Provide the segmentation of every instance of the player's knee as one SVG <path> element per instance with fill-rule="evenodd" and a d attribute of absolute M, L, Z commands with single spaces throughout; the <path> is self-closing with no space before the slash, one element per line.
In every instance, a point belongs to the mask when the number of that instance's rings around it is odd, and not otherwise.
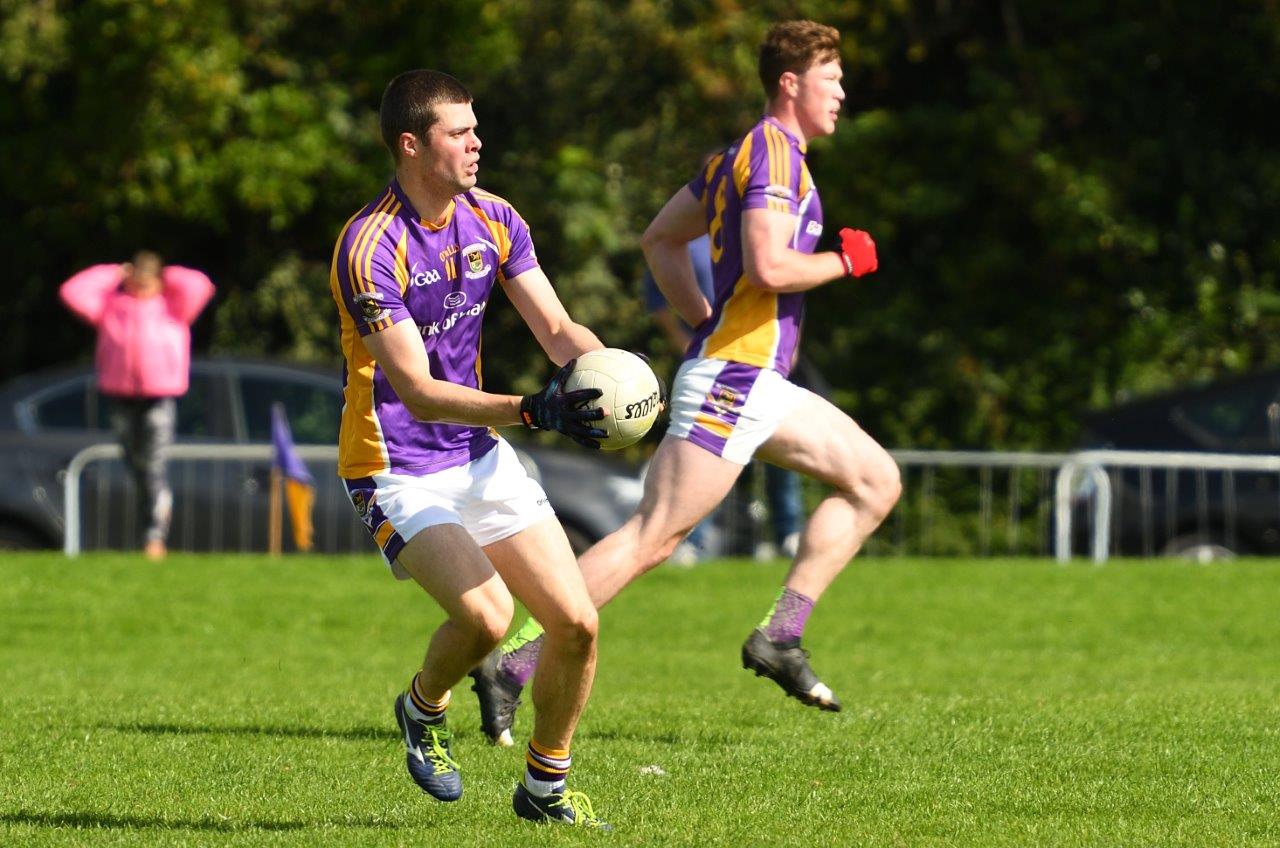
<path fill-rule="evenodd" d="M 660 535 L 651 535 L 642 546 L 638 560 L 639 566 L 638 573 L 643 573 L 666 561 L 692 529 L 690 528 L 662 532 Z"/>
<path fill-rule="evenodd" d="M 571 623 L 572 630 L 571 634 L 575 644 L 585 650 L 595 645 L 598 635 L 598 614 L 593 605 L 589 604 L 581 610 L 580 614 L 574 617 Z"/>
<path fill-rule="evenodd" d="M 595 645 L 598 632 L 598 615 L 593 605 L 588 601 L 565 613 L 550 625 L 545 625 L 549 632 L 553 629 L 558 640 L 568 652 L 575 654 L 585 654 Z"/>
<path fill-rule="evenodd" d="M 466 627 L 471 633 L 477 649 L 486 652 L 498 644 L 506 634 L 514 614 L 514 602 L 509 594 L 504 593 L 484 598 L 484 602 L 475 605 L 469 610 L 465 621 L 459 623 Z"/>
<path fill-rule="evenodd" d="M 900 498 L 902 491 L 901 475 L 898 465 L 886 452 L 864 470 L 860 496 L 862 502 L 877 521 L 883 521 L 889 514 Z"/>
<path fill-rule="evenodd" d="M 882 521 L 890 512 L 901 496 L 902 490 L 901 475 L 897 464 L 887 452 L 882 451 L 879 455 L 849 464 L 845 478 L 840 488 L 851 501 L 878 521 Z"/>
<path fill-rule="evenodd" d="M 637 559 L 640 565 L 639 572 L 643 573 L 667 560 L 679 545 L 692 531 L 696 523 L 688 520 L 687 516 L 663 515 L 651 515 L 640 528 L 639 537 L 640 541 Z"/>
<path fill-rule="evenodd" d="M 479 636 L 486 648 L 486 652 L 499 644 L 507 633 L 513 616 L 513 609 L 508 608 L 506 611 L 486 616 L 479 631 Z"/>

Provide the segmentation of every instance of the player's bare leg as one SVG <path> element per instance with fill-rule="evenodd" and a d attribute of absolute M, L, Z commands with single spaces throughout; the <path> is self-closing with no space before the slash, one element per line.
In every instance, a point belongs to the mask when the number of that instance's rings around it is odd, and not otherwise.
<path fill-rule="evenodd" d="M 448 614 L 448 620 L 437 629 L 430 642 L 423 666 L 422 686 L 429 697 L 441 696 L 465 676 L 466 672 L 501 640 L 509 626 L 514 609 L 512 597 L 490 560 L 461 525 L 443 524 L 427 528 L 410 539 L 398 557 L 398 562 L 410 575 Z"/>
<path fill-rule="evenodd" d="M 597 614 L 589 596 L 562 527 L 555 518 L 549 518 L 507 539 L 486 547 L 485 551 L 511 590 L 524 604 L 545 629 L 544 644 L 533 683 L 533 698 L 536 712 L 534 735 L 541 743 L 561 749 L 570 747 L 574 730 L 593 683 L 596 658 Z"/>
<path fill-rule="evenodd" d="M 459 525 L 445 524 L 427 528 L 409 540 L 396 561 L 446 612 L 449 618 L 433 634 L 421 669 L 395 704 L 395 714 L 406 745 L 406 764 L 412 778 L 424 791 L 443 801 L 459 799 L 462 789 L 459 765 L 452 757 L 445 715 L 453 686 L 502 639 L 513 614 L 513 599 L 492 564 L 466 531 Z"/>
<path fill-rule="evenodd" d="M 820 397 L 806 392 L 801 402 L 757 452 L 757 457 L 823 481 L 834 488 L 813 513 L 802 535 L 799 550 L 773 608 L 743 646 L 743 666 L 775 681 L 790 695 L 823 709 L 840 710 L 839 700 L 811 669 L 800 641 L 806 620 L 817 600 L 885 518 L 900 496 L 901 484 L 897 466 L 887 452 L 844 413 Z"/>
<path fill-rule="evenodd" d="M 682 439 L 667 437 L 660 445 L 646 475 L 644 494 L 636 513 L 619 529 L 600 541 L 579 559 L 578 565 L 593 603 L 598 608 L 614 598 L 632 580 L 664 561 L 697 523 L 713 511 L 729 492 L 743 468 Z M 535 613 L 505 647 L 500 656 L 496 653 L 471 672 L 480 701 L 484 731 L 496 745 L 511 744 L 510 727 L 520 692 L 539 666 L 543 651 L 541 618 Z M 699 481 L 695 487 L 688 484 L 690 480 Z"/>
<path fill-rule="evenodd" d="M 562 527 L 555 518 L 548 518 L 514 535 L 484 548 L 485 552 L 510 588 L 545 629 L 544 642 L 533 683 L 535 724 L 526 754 L 525 777 L 513 796 L 513 807 L 519 816 L 538 821 L 553 820 L 608 829 L 595 815 L 584 795 L 567 789 L 565 779 L 572 763 L 571 750 L 573 735 L 591 689 L 596 665 L 597 615 Z"/>
<path fill-rule="evenodd" d="M 757 452 L 757 457 L 776 465 L 789 468 L 826 483 L 834 489 L 809 518 L 801 539 L 800 548 L 784 585 L 816 601 L 888 515 L 901 493 L 900 473 L 892 457 L 845 413 L 818 395 L 805 393 L 801 402 Z"/>
<path fill-rule="evenodd" d="M 643 498 L 635 514 L 620 528 L 589 549 L 578 561 L 593 601 L 600 607 L 608 603 L 630 582 L 667 559 L 682 540 L 725 499 L 742 470 L 742 466 L 719 457 L 686 440 L 668 436 L 660 445 L 646 474 Z"/>

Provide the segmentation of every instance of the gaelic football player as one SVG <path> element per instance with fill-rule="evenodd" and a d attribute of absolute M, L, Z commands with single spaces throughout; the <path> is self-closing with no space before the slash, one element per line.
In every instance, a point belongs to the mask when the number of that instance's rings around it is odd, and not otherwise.
<path fill-rule="evenodd" d="M 339 469 L 352 502 L 397 578 L 415 580 L 449 615 L 431 637 L 423 664 L 394 704 L 411 777 L 426 793 L 448 802 L 462 796 L 461 774 L 445 720 L 453 686 L 506 634 L 516 595 L 546 627 L 545 650 L 532 688 L 536 714 L 523 777 L 513 796 L 514 810 L 524 818 L 602 827 L 584 796 L 565 788 L 573 733 L 592 686 L 596 656 L 596 612 L 561 526 L 539 484 L 527 475 L 512 448 L 492 428 L 511 425 L 557 430 L 590 447 L 604 432 L 591 424 L 604 413 L 579 407 L 600 393 L 595 389 L 566 393 L 561 388 L 577 355 L 603 346 L 592 332 L 571 320 L 538 263 L 526 224 L 509 202 L 476 187 L 481 145 L 469 92 L 455 79 L 439 71 L 415 70 L 396 76 L 384 91 L 380 114 L 382 136 L 395 161 L 395 178 L 346 224 L 336 243 L 330 289 L 339 313 L 345 367 Z M 484 392 L 481 387 L 481 326 L 496 284 L 500 285 L 550 359 L 564 366 L 542 391 L 524 398 Z"/>
<path fill-rule="evenodd" d="M 873 239 L 862 231 L 842 229 L 838 251 L 814 252 L 824 227 L 821 201 L 805 160 L 809 141 L 834 133 L 844 96 L 838 31 L 811 21 L 791 21 L 772 26 L 759 50 L 759 72 L 767 102 L 763 119 L 703 167 L 693 180 L 672 196 L 647 229 L 641 245 L 657 283 L 676 312 L 696 331 L 671 392 L 671 423 L 648 471 L 642 503 L 628 523 L 583 554 L 579 562 L 594 603 L 604 605 L 636 577 L 665 560 L 688 532 L 726 497 L 744 465 L 754 456 L 820 480 L 834 489 L 812 513 L 778 598 L 742 647 L 743 666 L 773 680 L 789 695 L 824 710 L 840 710 L 840 701 L 812 670 L 800 641 L 813 605 L 887 515 L 900 495 L 899 471 L 890 455 L 843 411 L 787 379 L 798 342 L 806 291 L 877 270 Z M 521 689 L 544 650 L 538 622 L 531 620 L 495 655 L 474 671 L 486 734 L 502 742 Z M 709 301 L 698 288 L 685 245 L 704 234 L 710 235 L 715 291 Z"/>

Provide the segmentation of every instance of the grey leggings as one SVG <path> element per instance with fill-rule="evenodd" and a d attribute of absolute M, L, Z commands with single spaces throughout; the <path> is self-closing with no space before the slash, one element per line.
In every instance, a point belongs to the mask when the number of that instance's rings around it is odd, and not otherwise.
<path fill-rule="evenodd" d="M 174 441 L 176 406 L 174 398 L 113 398 L 112 423 L 123 447 L 125 463 L 133 478 L 135 486 L 136 509 L 144 524 L 146 541 L 165 541 L 169 530 L 173 498 L 167 475 L 166 452 Z"/>

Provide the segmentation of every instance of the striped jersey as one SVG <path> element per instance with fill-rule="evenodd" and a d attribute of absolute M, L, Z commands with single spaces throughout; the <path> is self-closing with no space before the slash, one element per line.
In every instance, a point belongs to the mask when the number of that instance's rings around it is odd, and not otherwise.
<path fill-rule="evenodd" d="M 422 340 L 433 378 L 481 389 L 481 325 L 495 281 L 516 277 L 538 265 L 527 225 L 510 203 L 477 187 L 453 198 L 440 226 L 421 220 L 396 180 L 347 222 L 337 240 L 329 283 L 338 310 L 344 363 L 344 400 L 339 439 L 339 475 L 350 480 L 384 472 L 421 475 L 464 464 L 483 455 L 497 444 L 491 428 L 416 420 L 403 405 L 363 342 L 364 337 L 403 321 L 413 321 Z"/>
<path fill-rule="evenodd" d="M 742 215 L 748 209 L 772 209 L 794 215 L 795 223 L 790 248 L 812 254 L 823 231 L 821 203 L 805 161 L 806 146 L 775 120 L 766 116 L 742 138 L 710 160 L 700 174 L 686 186 L 704 206 L 710 240 L 715 288 L 711 317 L 697 329 L 685 359 L 708 358 L 739 362 L 780 372 L 784 377 L 789 374 L 798 342 L 803 309 L 803 293 L 771 293 L 750 284 L 745 276 L 742 237 Z"/>

